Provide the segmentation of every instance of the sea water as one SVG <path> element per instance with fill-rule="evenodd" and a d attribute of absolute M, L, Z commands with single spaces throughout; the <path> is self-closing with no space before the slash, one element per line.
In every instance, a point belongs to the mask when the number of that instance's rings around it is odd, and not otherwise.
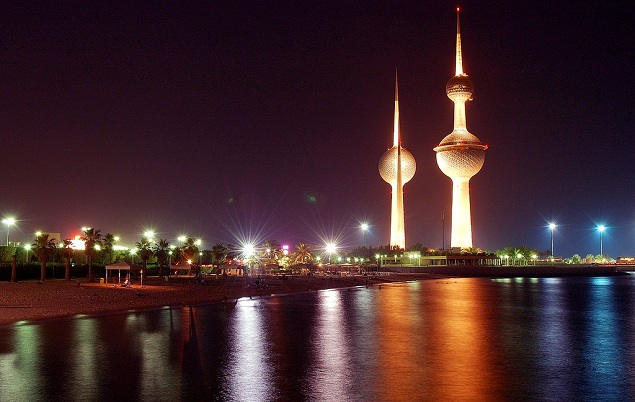
<path fill-rule="evenodd" d="M 232 401 L 562 401 L 584 400 L 623 401 L 635 399 L 635 275 L 613 277 L 484 279 L 480 278 L 431 280 L 261 298 L 196 307 L 176 307 L 95 317 L 84 316 L 0 328 L 0 401 L 97 401 L 102 400 L 174 401 L 207 400 Z"/>

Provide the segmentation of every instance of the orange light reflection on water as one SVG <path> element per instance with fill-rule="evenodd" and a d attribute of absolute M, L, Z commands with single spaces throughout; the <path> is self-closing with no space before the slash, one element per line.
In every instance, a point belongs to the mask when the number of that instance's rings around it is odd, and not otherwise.
<path fill-rule="evenodd" d="M 425 296 L 420 300 L 413 300 L 407 285 L 401 285 L 382 293 L 378 304 L 380 344 L 381 349 L 378 381 L 382 382 L 380 400 L 478 400 L 491 401 L 497 398 L 498 375 L 495 371 L 497 356 L 496 346 L 490 341 L 496 338 L 490 325 L 485 299 L 487 290 L 474 285 L 472 280 L 451 280 L 425 284 L 424 292 L 416 292 Z M 413 339 L 410 334 L 425 334 L 421 339 Z M 438 358 L 445 353 L 448 358 Z M 432 350 L 434 357 L 429 356 Z"/>

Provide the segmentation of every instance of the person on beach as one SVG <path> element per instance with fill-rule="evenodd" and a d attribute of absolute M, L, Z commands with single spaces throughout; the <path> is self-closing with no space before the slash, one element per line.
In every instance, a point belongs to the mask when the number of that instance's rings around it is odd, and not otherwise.
<path fill-rule="evenodd" d="M 122 286 L 125 287 L 129 286 L 130 284 L 129 277 L 130 276 L 126 275 L 125 280 Z"/>

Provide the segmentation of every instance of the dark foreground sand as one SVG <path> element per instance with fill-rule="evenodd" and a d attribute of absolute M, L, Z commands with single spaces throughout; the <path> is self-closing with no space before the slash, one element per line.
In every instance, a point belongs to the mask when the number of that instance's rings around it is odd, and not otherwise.
<path fill-rule="evenodd" d="M 160 307 L 165 306 L 192 305 L 231 300 L 246 296 L 259 297 L 345 287 L 366 286 L 372 283 L 377 287 L 380 283 L 434 278 L 440 276 L 428 274 L 392 274 L 371 279 L 361 276 L 332 278 L 297 276 L 282 280 L 275 277 L 265 277 L 264 286 L 255 287 L 256 277 L 213 277 L 206 279 L 208 286 L 197 284 L 193 278 L 172 278 L 169 283 L 157 277 L 144 279 L 143 287 L 138 281 L 131 287 L 123 287 L 107 284 L 80 282 L 74 280 L 69 282 L 59 279 L 42 283 L 35 281 L 27 281 L 14 283 L 6 282 L 0 283 L 0 327 L 21 321 L 28 321 L 79 314 L 95 314 Z"/>

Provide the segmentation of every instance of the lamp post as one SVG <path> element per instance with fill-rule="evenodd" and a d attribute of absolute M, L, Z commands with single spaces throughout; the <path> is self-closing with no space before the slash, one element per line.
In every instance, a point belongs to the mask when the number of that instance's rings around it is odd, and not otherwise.
<path fill-rule="evenodd" d="M 369 225 L 366 223 L 362 223 L 361 226 L 360 225 L 363 235 L 363 243 L 364 249 L 366 246 L 366 232 L 368 229 Z"/>
<path fill-rule="evenodd" d="M 7 225 L 7 229 L 6 246 L 9 246 L 9 236 L 10 226 L 16 223 L 14 218 L 6 218 L 1 222 Z"/>
<path fill-rule="evenodd" d="M 600 233 L 600 255 L 603 259 L 603 233 L 606 228 L 604 225 L 601 225 L 597 228 Z"/>
<path fill-rule="evenodd" d="M 551 251 L 552 263 L 554 259 L 554 229 L 556 228 L 556 224 L 555 223 L 551 223 L 550 222 L 549 227 L 551 231 Z"/>
<path fill-rule="evenodd" d="M 331 262 L 331 258 L 332 254 L 336 252 L 336 245 L 333 243 L 327 243 L 326 246 L 326 252 L 328 253 L 329 257 L 329 265 Z"/>

